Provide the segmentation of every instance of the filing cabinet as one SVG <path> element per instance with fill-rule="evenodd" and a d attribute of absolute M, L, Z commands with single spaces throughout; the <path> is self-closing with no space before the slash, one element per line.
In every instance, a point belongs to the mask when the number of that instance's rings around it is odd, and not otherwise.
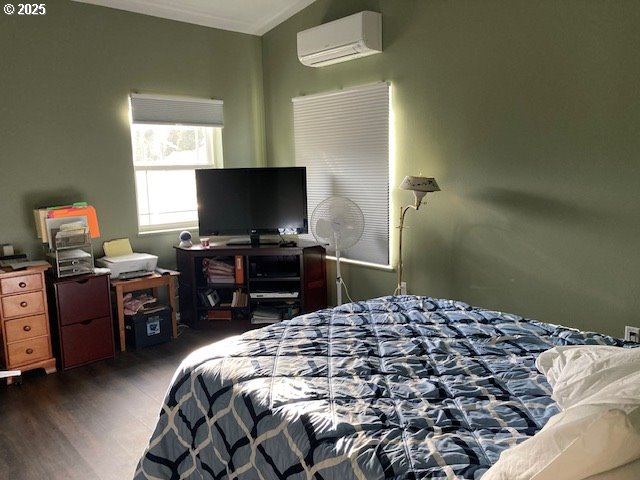
<path fill-rule="evenodd" d="M 48 373 L 56 372 L 56 363 L 52 353 L 52 349 L 44 273 L 48 266 L 38 266 L 18 271 L 0 270 L 0 316 L 2 343 L 2 362 L 5 368 L 25 371 L 42 368 Z"/>
<path fill-rule="evenodd" d="M 64 370 L 114 357 L 114 337 L 110 293 L 109 274 L 90 274 L 72 277 L 60 278 L 48 277 L 51 312 L 52 333 L 54 349 L 59 360 L 59 367 Z"/>

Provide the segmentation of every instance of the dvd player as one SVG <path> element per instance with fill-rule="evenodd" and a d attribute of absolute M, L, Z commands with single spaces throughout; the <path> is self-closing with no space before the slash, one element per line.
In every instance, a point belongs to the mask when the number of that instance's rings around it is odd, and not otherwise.
<path fill-rule="evenodd" d="M 299 296 L 299 292 L 295 291 L 278 291 L 276 292 L 251 292 L 249 297 L 258 299 L 263 298 L 263 299 L 274 298 L 296 298 Z"/>

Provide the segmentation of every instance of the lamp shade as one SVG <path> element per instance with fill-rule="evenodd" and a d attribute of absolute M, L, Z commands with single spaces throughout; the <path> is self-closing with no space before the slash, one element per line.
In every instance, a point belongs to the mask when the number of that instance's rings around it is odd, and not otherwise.
<path fill-rule="evenodd" d="M 434 177 L 405 176 L 405 177 L 400 186 L 401 189 L 410 190 L 417 192 L 428 192 L 441 191 Z"/>
<path fill-rule="evenodd" d="M 401 189 L 409 190 L 413 191 L 415 198 L 415 208 L 418 209 L 426 193 L 430 192 L 441 191 L 434 177 L 406 176 L 400 185 Z"/>

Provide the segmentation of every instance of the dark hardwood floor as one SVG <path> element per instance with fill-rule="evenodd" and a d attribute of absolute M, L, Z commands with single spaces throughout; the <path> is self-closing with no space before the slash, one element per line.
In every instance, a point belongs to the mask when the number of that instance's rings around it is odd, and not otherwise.
<path fill-rule="evenodd" d="M 181 326 L 178 338 L 166 343 L 133 351 L 117 352 L 115 359 L 100 362 L 47 376 L 43 371 L 25 372 L 21 384 L 0 385 L 0 480 L 62 479 L 67 480 L 116 480 L 131 479 L 138 461 L 152 432 L 165 392 L 173 374 L 182 359 L 194 349 L 233 334 L 210 330 L 192 330 Z"/>

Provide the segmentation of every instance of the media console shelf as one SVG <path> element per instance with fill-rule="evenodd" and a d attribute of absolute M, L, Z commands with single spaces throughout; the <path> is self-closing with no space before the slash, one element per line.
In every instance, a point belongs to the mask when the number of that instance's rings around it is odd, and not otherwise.
<path fill-rule="evenodd" d="M 327 296 L 325 250 L 323 246 L 314 244 L 280 247 L 276 245 L 247 246 L 229 245 L 203 247 L 198 245 L 188 248 L 176 247 L 177 267 L 179 271 L 179 302 L 181 321 L 195 328 L 217 327 L 222 329 L 231 324 L 234 330 L 271 323 L 327 307 Z"/>

